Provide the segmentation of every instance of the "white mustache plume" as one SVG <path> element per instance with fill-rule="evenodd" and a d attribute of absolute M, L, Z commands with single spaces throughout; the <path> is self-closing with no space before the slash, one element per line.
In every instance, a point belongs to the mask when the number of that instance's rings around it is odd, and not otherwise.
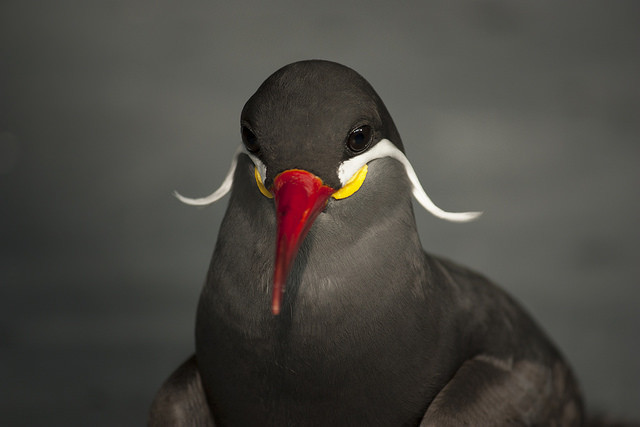
<path fill-rule="evenodd" d="M 453 222 L 469 222 L 480 216 L 483 212 L 448 212 L 441 209 L 429 198 L 422 186 L 411 164 L 404 154 L 390 141 L 386 139 L 382 139 L 369 150 L 359 155 L 345 161 L 338 167 L 338 176 L 343 186 L 363 166 L 377 159 L 389 157 L 399 161 L 404 167 L 412 187 L 412 193 L 420 205 L 436 217 Z M 211 195 L 201 198 L 190 198 L 182 196 L 176 190 L 175 195 L 181 202 L 189 205 L 202 206 L 216 202 L 229 192 L 233 183 L 233 177 L 237 163 L 238 154 L 244 153 L 249 156 L 258 170 L 264 183 L 266 178 L 266 167 L 257 157 L 246 151 L 244 145 L 240 145 L 234 154 L 230 168 L 221 186 Z"/>

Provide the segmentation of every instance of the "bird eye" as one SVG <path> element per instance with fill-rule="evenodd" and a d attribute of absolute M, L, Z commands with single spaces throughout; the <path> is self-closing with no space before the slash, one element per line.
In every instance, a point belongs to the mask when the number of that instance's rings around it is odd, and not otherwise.
<path fill-rule="evenodd" d="M 360 152 L 368 148 L 372 138 L 372 131 L 371 127 L 367 125 L 363 125 L 352 130 L 348 137 L 347 142 L 348 148 L 354 152 Z"/>
<path fill-rule="evenodd" d="M 257 139 L 256 135 L 246 126 L 242 126 L 241 129 L 242 139 L 245 146 L 249 152 L 254 153 L 258 152 L 260 148 Z"/>

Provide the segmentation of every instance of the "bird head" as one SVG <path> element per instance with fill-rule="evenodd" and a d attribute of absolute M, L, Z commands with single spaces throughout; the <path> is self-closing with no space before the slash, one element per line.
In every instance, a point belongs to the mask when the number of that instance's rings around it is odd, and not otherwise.
<path fill-rule="evenodd" d="M 333 62 L 313 60 L 293 63 L 282 68 L 270 76 L 246 103 L 241 114 L 241 130 L 242 142 L 237 151 L 226 179 L 218 190 L 209 196 L 197 200 L 175 194 L 180 200 L 190 205 L 205 205 L 217 201 L 232 188 L 237 156 L 244 153 L 254 164 L 255 184 L 263 196 L 274 200 L 276 213 L 277 229 L 271 310 L 275 315 L 280 312 L 283 291 L 294 260 L 305 237 L 318 216 L 332 199 L 339 203 L 348 199 L 360 189 L 367 177 L 368 168 L 375 160 L 388 157 L 396 160 L 404 166 L 413 194 L 421 205 L 438 217 L 452 221 L 468 221 L 477 217 L 480 212 L 449 213 L 438 208 L 426 194 L 405 154 L 401 140 L 391 117 L 382 101 L 367 81 L 352 69 Z"/>

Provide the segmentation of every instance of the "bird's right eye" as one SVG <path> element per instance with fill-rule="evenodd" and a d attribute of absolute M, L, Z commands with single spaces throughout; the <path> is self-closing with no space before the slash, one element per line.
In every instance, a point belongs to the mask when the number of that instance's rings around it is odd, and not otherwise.
<path fill-rule="evenodd" d="M 258 143 L 256 135 L 246 126 L 242 126 L 241 129 L 242 139 L 245 146 L 248 151 L 252 153 L 255 153 L 259 151 L 260 147 Z"/>
<path fill-rule="evenodd" d="M 363 125 L 352 130 L 348 137 L 347 141 L 347 145 L 349 149 L 355 153 L 358 153 L 368 148 L 371 142 L 373 133 L 371 127 L 367 125 Z"/>

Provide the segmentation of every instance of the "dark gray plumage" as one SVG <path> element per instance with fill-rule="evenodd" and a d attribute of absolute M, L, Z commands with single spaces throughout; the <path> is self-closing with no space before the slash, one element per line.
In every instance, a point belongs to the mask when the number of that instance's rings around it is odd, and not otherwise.
<path fill-rule="evenodd" d="M 234 176 L 232 192 L 198 308 L 196 331 L 196 354 L 165 383 L 152 407 L 151 425 L 227 425 L 381 425 L 581 425 L 582 405 L 578 388 L 567 364 L 545 335 L 516 302 L 482 276 L 424 252 L 419 241 L 411 203 L 411 189 L 403 166 L 391 157 L 372 161 L 362 187 L 349 198 L 329 201 L 304 240 L 291 270 L 280 315 L 274 317 L 270 309 L 276 227 L 275 201 L 262 195 L 256 185 L 253 161 L 241 153 Z M 277 173 L 297 167 L 312 172 L 336 190 L 341 184 L 336 171 L 339 164 L 354 155 L 344 143 L 352 127 L 366 123 L 373 129 L 373 144 L 385 137 L 402 149 L 399 135 L 383 103 L 364 79 L 344 66 L 324 61 L 304 61 L 279 69 L 259 89 L 243 109 L 242 123 L 251 128 L 261 146 L 257 155 L 267 168 L 266 187 L 270 188 Z"/>

